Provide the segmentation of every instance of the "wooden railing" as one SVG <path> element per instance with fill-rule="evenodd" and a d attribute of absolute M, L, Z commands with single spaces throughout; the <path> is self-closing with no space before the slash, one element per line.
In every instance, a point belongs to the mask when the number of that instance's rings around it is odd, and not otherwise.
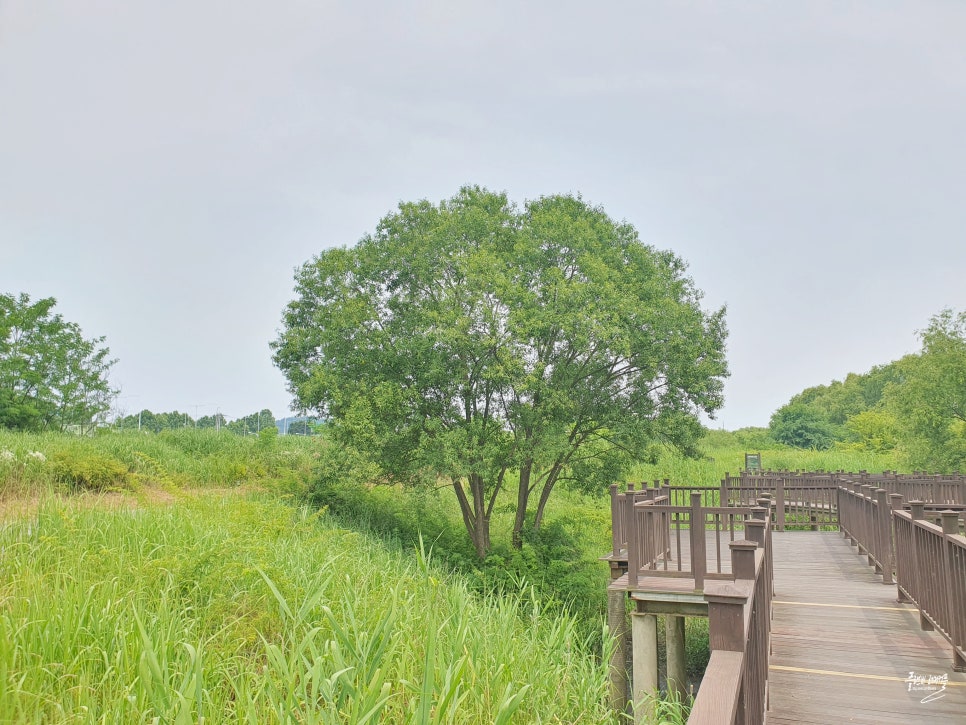
<path fill-rule="evenodd" d="M 921 628 L 939 631 L 952 645 L 955 671 L 966 671 L 966 535 L 966 506 L 959 505 L 959 511 L 943 508 L 952 505 L 945 502 L 910 501 L 906 511 L 903 496 L 869 484 L 846 482 L 839 489 L 840 526 L 844 534 L 882 575 L 884 584 L 897 583 L 899 600 L 913 603 L 919 608 Z"/>
<path fill-rule="evenodd" d="M 958 476 L 874 474 L 764 472 L 724 478 L 720 487 L 672 486 L 666 481 L 622 493 L 611 486 L 613 542 L 609 559 L 617 591 L 681 591 L 680 583 L 660 582 L 661 577 L 693 578 L 694 594 L 703 594 L 710 621 L 711 658 L 688 722 L 693 724 L 742 723 L 746 725 L 763 722 L 768 700 L 767 675 L 773 593 L 772 530 L 837 525 L 889 584 L 897 581 L 900 597 L 917 604 L 923 628 L 939 630 L 952 644 L 955 669 L 966 672 L 966 478 Z M 903 491 L 924 496 L 928 502 L 904 503 Z"/>
<path fill-rule="evenodd" d="M 635 503 L 649 501 L 656 505 L 666 505 L 669 501 L 667 490 L 661 487 L 636 489 L 634 484 L 629 484 L 626 492 L 620 492 L 617 485 L 610 485 L 612 532 L 612 560 L 626 559 L 628 547 L 628 533 L 633 527 L 634 517 L 633 508 L 628 505 L 628 501 Z"/>
<path fill-rule="evenodd" d="M 710 581 L 705 588 L 705 598 L 708 603 L 711 656 L 688 720 L 688 725 L 720 725 L 728 723 L 751 725 L 763 724 L 768 703 L 768 669 L 773 593 L 773 567 L 770 517 L 764 516 L 764 509 L 756 509 L 757 518 L 745 522 L 749 540 L 730 542 L 733 581 Z"/>
<path fill-rule="evenodd" d="M 893 583 L 893 572 L 895 564 L 895 553 L 892 545 L 891 518 L 892 507 L 898 504 L 899 496 L 892 500 L 885 489 L 859 483 L 844 483 L 837 491 L 840 529 L 853 545 L 857 546 L 860 554 L 867 554 L 869 564 L 875 567 L 876 572 L 882 574 L 884 583 Z"/>
<path fill-rule="evenodd" d="M 895 535 L 895 550 L 897 582 L 901 600 L 910 601 L 918 606 L 922 628 L 939 631 L 952 645 L 955 671 L 966 671 L 966 536 L 961 535 L 960 512 L 949 510 L 940 513 L 941 525 L 936 525 L 925 519 L 925 503 L 913 500 L 910 511 L 896 509 L 892 512 Z"/>
<path fill-rule="evenodd" d="M 626 567 L 628 588 L 636 589 L 643 577 L 676 577 L 694 579 L 694 591 L 702 591 L 706 579 L 728 579 L 732 578 L 727 548 L 728 543 L 747 537 L 746 524 L 760 508 L 756 506 L 704 506 L 702 492 L 692 491 L 690 506 L 670 506 L 666 486 L 655 489 L 631 490 L 621 494 L 615 487 L 611 487 L 613 531 L 611 563 L 618 562 L 621 571 Z M 760 515 L 766 516 L 772 500 L 764 498 L 755 503 L 763 506 Z"/>
<path fill-rule="evenodd" d="M 736 477 L 727 474 L 721 482 L 721 500 L 733 505 L 745 505 L 747 501 L 754 500 L 763 495 L 769 495 L 775 499 L 775 529 L 779 531 L 794 528 L 806 528 L 814 530 L 837 525 L 836 475 L 822 472 L 798 473 L 765 471 L 752 473 L 744 472 Z"/>

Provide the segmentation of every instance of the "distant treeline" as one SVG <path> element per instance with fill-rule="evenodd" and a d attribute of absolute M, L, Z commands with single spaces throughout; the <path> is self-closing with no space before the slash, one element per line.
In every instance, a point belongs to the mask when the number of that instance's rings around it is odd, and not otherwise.
<path fill-rule="evenodd" d="M 933 318 L 927 328 L 920 332 L 922 351 L 859 374 L 849 373 L 844 380 L 809 388 L 796 395 L 772 415 L 769 428 L 771 436 L 778 442 L 801 448 L 827 449 L 832 447 L 879 451 L 897 450 L 912 468 L 947 471 L 966 470 L 966 312 L 958 314 L 945 310 Z"/>
<path fill-rule="evenodd" d="M 302 417 L 276 419 L 270 409 L 265 409 L 230 421 L 221 413 L 203 416 L 195 420 L 186 413 L 176 411 L 156 413 L 145 409 L 139 412 L 120 417 L 115 421 L 112 427 L 123 430 L 138 430 L 150 432 L 188 428 L 225 430 L 240 435 L 257 435 L 263 430 L 275 430 L 279 433 L 293 435 L 312 435 L 317 432 L 320 421 L 314 418 Z"/>

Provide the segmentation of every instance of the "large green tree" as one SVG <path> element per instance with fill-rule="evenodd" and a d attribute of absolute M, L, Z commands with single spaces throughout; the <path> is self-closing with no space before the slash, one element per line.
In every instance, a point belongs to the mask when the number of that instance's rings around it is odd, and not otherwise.
<path fill-rule="evenodd" d="M 770 420 L 770 431 L 774 439 L 781 443 L 799 448 L 823 450 L 829 448 L 836 439 L 836 430 L 823 414 L 803 403 L 798 402 L 784 406 L 774 413 Z"/>
<path fill-rule="evenodd" d="M 920 332 L 922 351 L 918 356 L 910 356 L 901 360 L 903 380 L 889 389 L 889 402 L 903 434 L 904 443 L 914 466 L 947 470 L 966 469 L 966 312 L 955 313 L 947 308 L 932 318 L 927 328 Z"/>
<path fill-rule="evenodd" d="M 388 480 L 449 482 L 457 498 L 468 533 L 481 557 L 490 547 L 490 518 L 501 490 L 515 489 L 514 544 L 519 545 L 525 525 L 539 527 L 552 490 L 564 483 L 595 491 L 616 480 L 656 440 L 689 447 L 700 433 L 699 414 L 720 408 L 726 367 L 724 309 L 706 313 L 700 305 L 701 296 L 678 256 L 643 244 L 632 225 L 617 222 L 575 196 L 549 196 L 515 207 L 504 195 L 466 186 L 453 198 L 435 205 L 427 201 L 402 204 L 354 247 L 332 249 L 317 256 L 297 271 L 296 299 L 286 308 L 283 331 L 273 345 L 275 362 L 285 374 L 298 407 L 316 411 L 330 421 L 331 435 L 378 465 Z"/>
<path fill-rule="evenodd" d="M 107 377 L 110 368 L 115 361 L 109 358 L 109 349 L 103 346 L 104 338 L 84 339 L 78 325 L 64 320 L 60 314 L 52 312 L 57 300 L 48 297 L 32 303 L 28 295 L 0 294 L 0 426 L 29 430 L 62 430 L 74 425 L 91 427 L 94 417 L 107 410 L 116 391 L 111 389 Z"/>

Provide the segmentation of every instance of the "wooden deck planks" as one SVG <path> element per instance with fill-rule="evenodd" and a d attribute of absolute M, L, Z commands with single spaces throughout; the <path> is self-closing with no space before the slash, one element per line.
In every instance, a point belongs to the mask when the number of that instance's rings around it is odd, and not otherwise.
<path fill-rule="evenodd" d="M 884 585 L 864 558 L 837 532 L 798 532 L 774 533 L 775 599 L 769 679 L 770 705 L 767 722 L 771 725 L 798 723 L 861 723 L 889 725 L 901 723 L 966 723 L 966 674 L 952 672 L 951 647 L 939 633 L 920 630 L 917 609 L 896 603 L 897 587 Z M 947 676 L 949 683 L 941 697 L 927 703 L 920 702 L 929 691 L 909 692 L 908 673 L 926 676 Z"/>

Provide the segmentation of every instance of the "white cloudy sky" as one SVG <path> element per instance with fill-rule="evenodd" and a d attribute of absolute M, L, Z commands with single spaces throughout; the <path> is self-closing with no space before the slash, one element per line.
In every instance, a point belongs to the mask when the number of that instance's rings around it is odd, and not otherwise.
<path fill-rule="evenodd" d="M 446 198 L 467 182 L 507 191 L 515 200 L 571 190 L 635 225 L 645 241 L 684 256 L 709 308 L 728 304 L 730 378 L 718 424 L 728 428 L 766 424 L 772 411 L 802 389 L 918 350 L 916 334 L 943 307 L 966 308 L 966 2 L 889 2 L 338 2 L 243 0 L 0 0 L 0 291 L 57 297 L 59 310 L 91 336 L 104 334 L 119 361 L 112 374 L 124 408 L 242 415 L 267 406 L 280 415 L 291 400 L 267 349 L 292 291 L 293 269 L 326 247 L 353 243 L 401 200 Z"/>

